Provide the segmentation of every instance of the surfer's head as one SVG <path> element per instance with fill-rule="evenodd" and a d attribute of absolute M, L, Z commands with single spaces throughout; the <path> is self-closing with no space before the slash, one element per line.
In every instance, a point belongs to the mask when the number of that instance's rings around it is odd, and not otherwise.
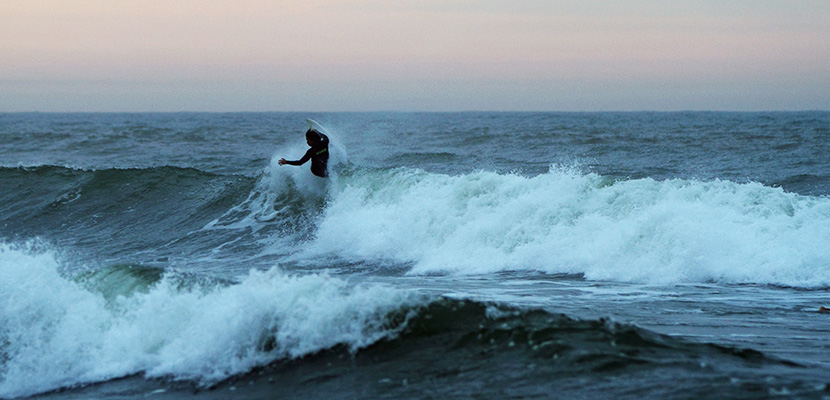
<path fill-rule="evenodd" d="M 308 129 L 305 135 L 307 140 L 308 145 L 311 146 L 319 142 L 320 142 L 321 138 L 319 131 L 315 129 Z"/>

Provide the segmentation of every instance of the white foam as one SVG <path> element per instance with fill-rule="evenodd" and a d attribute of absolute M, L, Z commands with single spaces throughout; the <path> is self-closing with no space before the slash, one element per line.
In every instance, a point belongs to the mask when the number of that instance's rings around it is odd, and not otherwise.
<path fill-rule="evenodd" d="M 139 292 L 108 303 L 102 296 L 58 275 L 59 263 L 50 252 L 36 253 L 0 243 L 0 398 L 24 396 L 56 388 L 143 372 L 152 377 L 164 376 L 210 382 L 236 374 L 279 358 L 303 356 L 341 343 L 355 350 L 395 333 L 383 325 L 388 312 L 419 301 L 413 294 L 380 286 L 349 286 L 345 281 L 325 275 L 288 276 L 276 268 L 266 272 L 251 271 L 239 284 L 226 287 L 180 289 L 173 280 L 164 279 L 146 293 Z"/>
<path fill-rule="evenodd" d="M 668 180 L 637 179 L 613 183 L 595 174 L 585 174 L 566 168 L 552 168 L 549 173 L 533 177 L 480 172 L 457 177 L 407 169 L 376 172 L 366 171 L 338 180 L 318 229 L 312 252 L 330 252 L 360 259 L 371 258 L 413 263 L 412 274 L 435 273 L 478 274 L 509 270 L 535 270 L 552 273 L 582 273 L 589 279 L 657 283 L 707 282 L 778 284 L 810 287 L 830 285 L 830 198 L 797 195 L 756 183 L 741 184 L 725 181 Z"/>

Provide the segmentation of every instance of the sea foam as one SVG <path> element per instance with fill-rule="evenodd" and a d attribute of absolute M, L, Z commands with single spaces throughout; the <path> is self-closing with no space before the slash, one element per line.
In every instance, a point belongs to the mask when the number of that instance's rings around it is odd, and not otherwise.
<path fill-rule="evenodd" d="M 210 383 L 280 358 L 296 358 L 338 345 L 356 350 L 397 332 L 386 325 L 386 314 L 421 301 L 412 293 L 379 286 L 349 286 L 345 281 L 325 275 L 288 276 L 276 268 L 266 271 L 252 271 L 237 284 L 226 286 L 183 285 L 175 279 L 165 277 L 145 290 L 111 299 L 81 283 L 60 275 L 61 263 L 53 252 L 28 250 L 0 243 L 0 398 L 23 396 L 58 388 L 138 373 L 151 377 L 164 377 Z"/>
<path fill-rule="evenodd" d="M 803 196 L 751 182 L 634 179 L 618 181 L 569 168 L 552 167 L 548 173 L 532 177 L 484 172 L 452 176 L 405 168 L 381 171 L 363 170 L 342 178 L 333 186 L 330 200 L 309 251 L 334 253 L 360 259 L 381 259 L 412 264 L 411 274 L 442 273 L 475 274 L 514 270 L 534 270 L 549 273 L 581 273 L 588 279 L 666 284 L 692 282 L 752 283 L 813 287 L 830 285 L 830 198 Z"/>

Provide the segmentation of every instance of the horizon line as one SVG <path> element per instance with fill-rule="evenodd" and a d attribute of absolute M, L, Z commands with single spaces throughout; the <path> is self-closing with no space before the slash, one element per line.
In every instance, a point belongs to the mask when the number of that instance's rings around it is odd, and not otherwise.
<path fill-rule="evenodd" d="M 779 109 L 757 110 L 726 110 L 704 109 L 656 110 L 644 109 L 640 110 L 448 110 L 444 111 L 430 110 L 349 110 L 323 111 L 295 110 L 242 111 L 198 111 L 190 110 L 168 111 L 41 111 L 37 110 L 19 111 L 6 111 L 0 110 L 0 114 L 266 114 L 270 113 L 315 114 L 333 114 L 337 113 L 346 114 L 356 114 L 363 113 L 367 114 L 378 113 L 396 114 L 421 113 L 445 114 L 460 113 L 798 113 L 821 112 L 830 112 L 830 109 Z"/>

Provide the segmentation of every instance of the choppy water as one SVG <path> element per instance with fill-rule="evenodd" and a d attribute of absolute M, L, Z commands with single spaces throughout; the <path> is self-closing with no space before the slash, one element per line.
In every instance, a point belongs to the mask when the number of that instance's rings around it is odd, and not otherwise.
<path fill-rule="evenodd" d="M 753 398 L 774 396 L 820 398 L 830 395 L 830 315 L 817 311 L 830 300 L 830 113 L 692 113 L 602 113 L 66 114 L 0 114 L 0 397 L 93 398 L 228 398 L 532 398 Z M 278 158 L 298 159 L 304 152 L 305 117 L 316 119 L 332 139 L 332 178 L 319 180 L 304 167 L 277 166 Z"/>

